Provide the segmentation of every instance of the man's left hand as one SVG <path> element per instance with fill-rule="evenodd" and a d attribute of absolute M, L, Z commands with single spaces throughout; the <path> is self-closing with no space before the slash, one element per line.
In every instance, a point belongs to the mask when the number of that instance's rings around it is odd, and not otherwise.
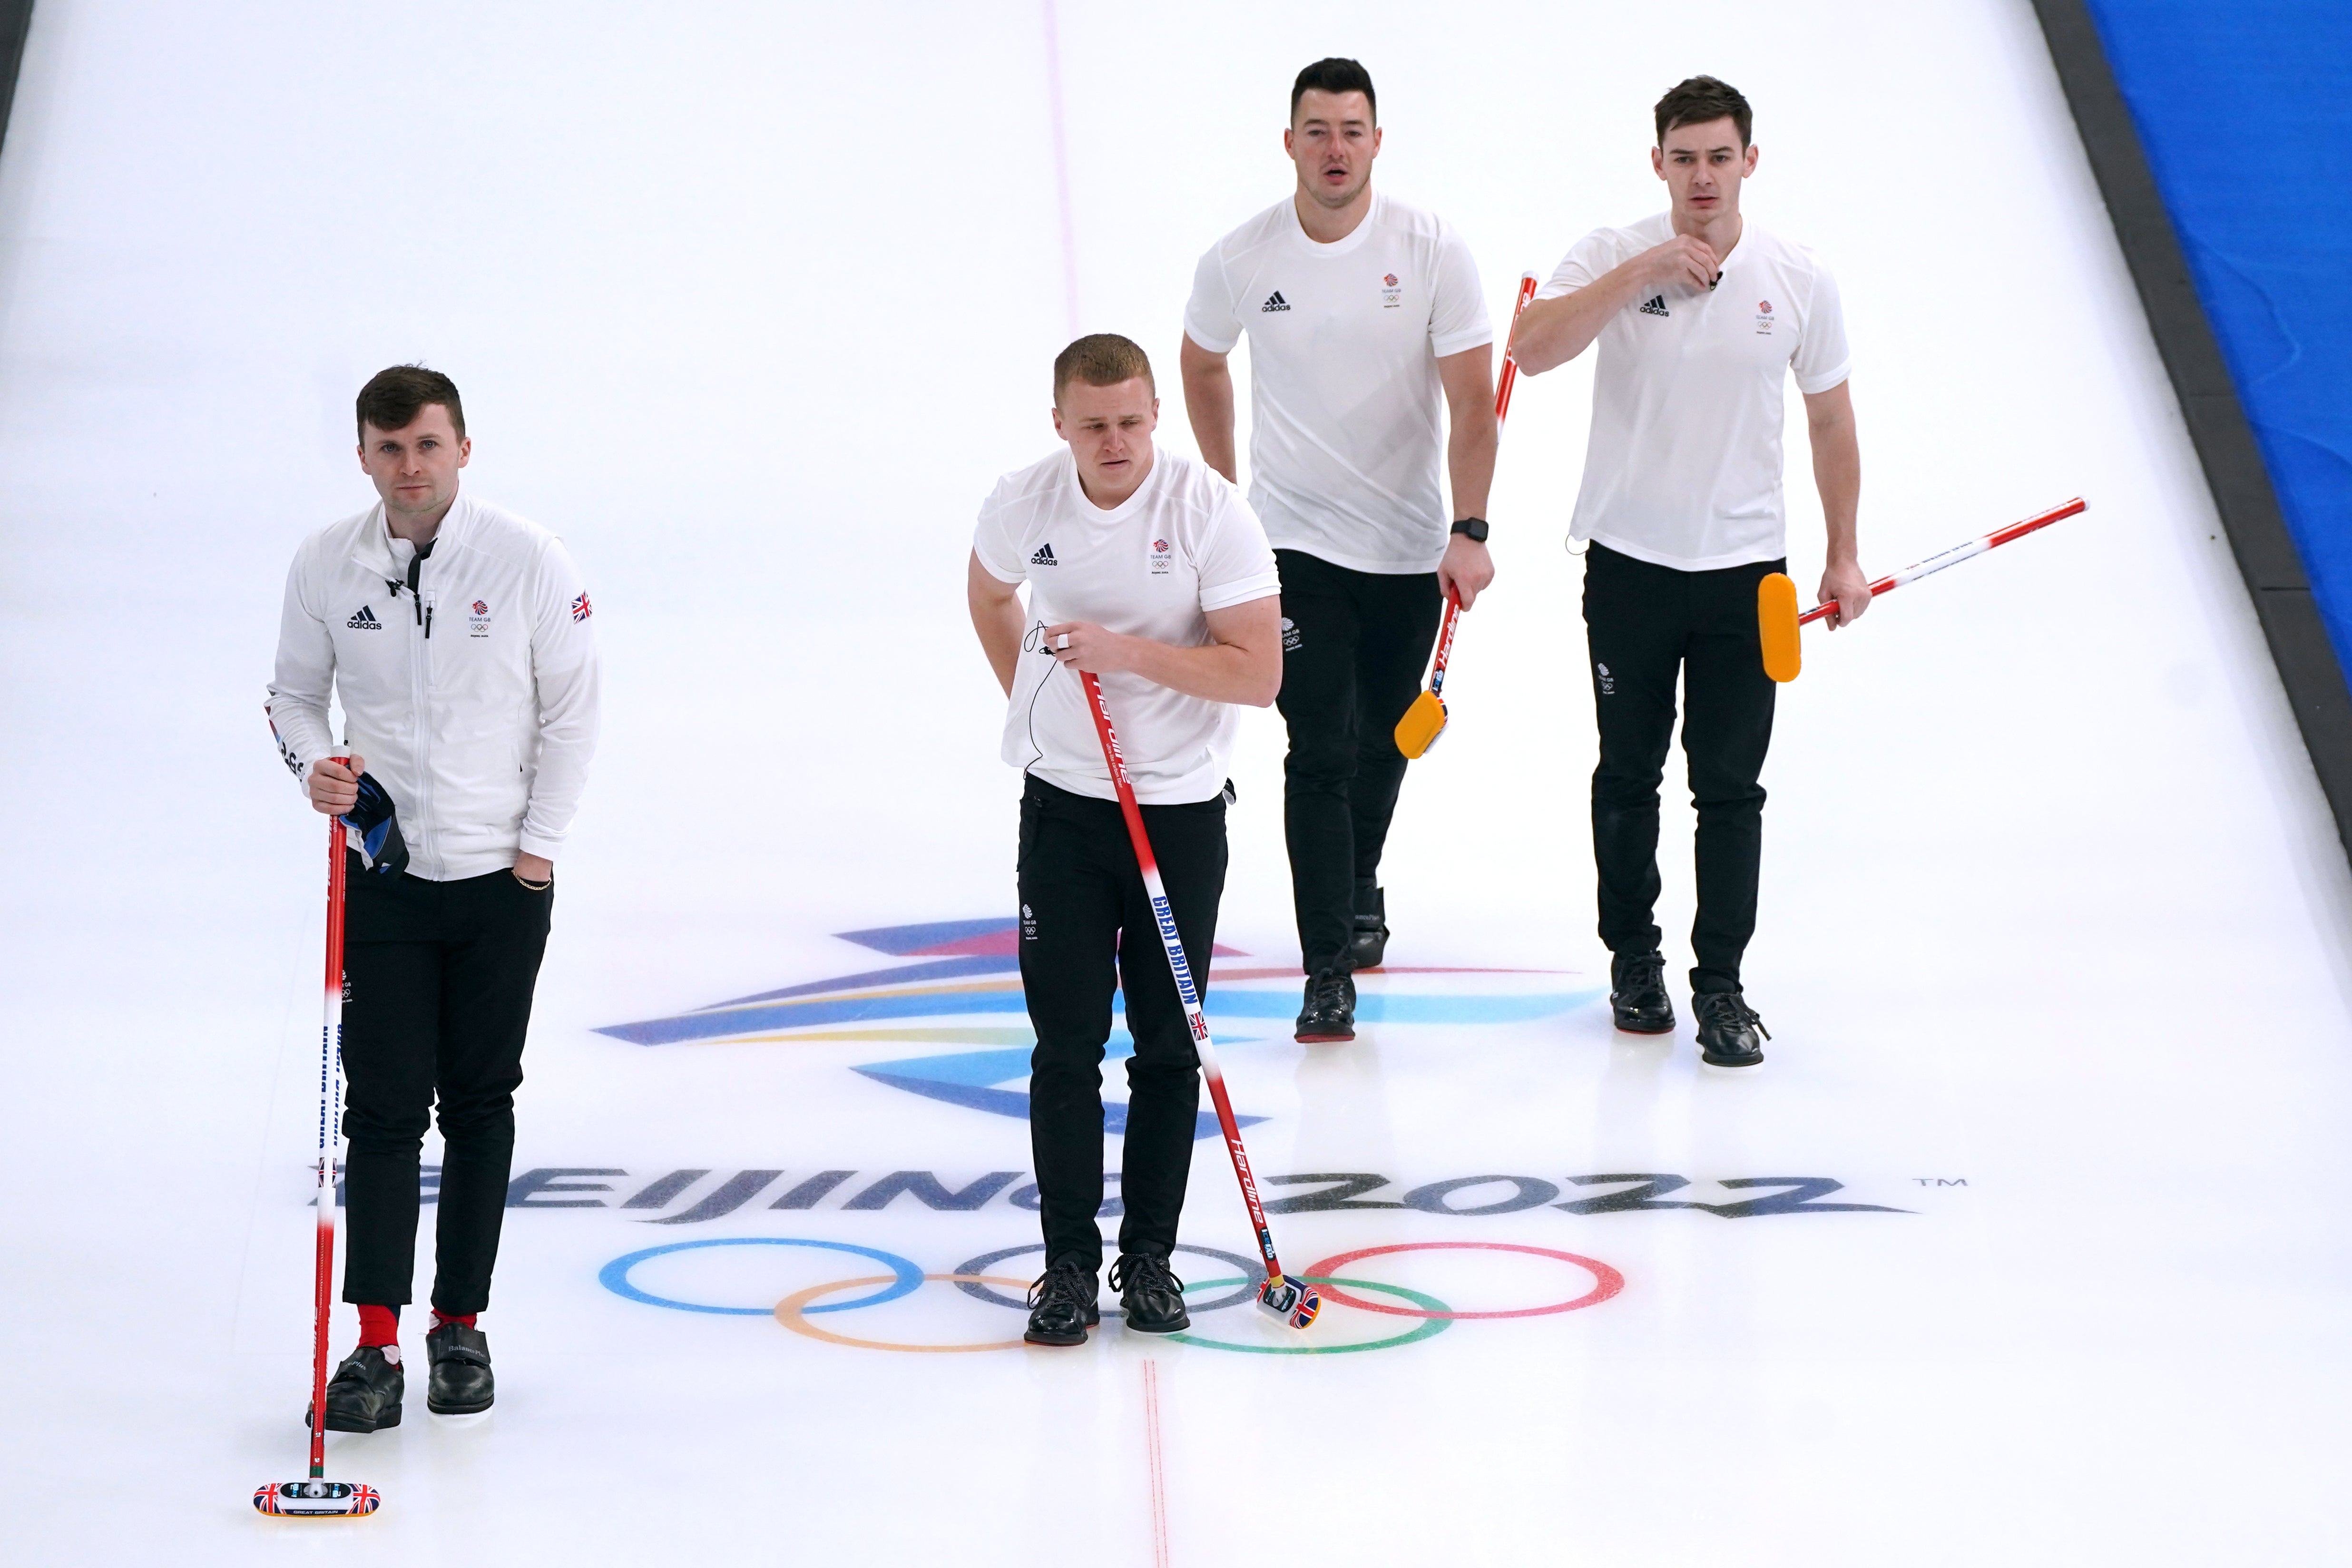
<path fill-rule="evenodd" d="M 1872 601 L 1868 582 L 1856 561 L 1832 562 L 1824 570 L 1816 604 L 1825 604 L 1835 598 L 1839 607 L 1824 618 L 1832 630 L 1858 619 L 1868 608 Z"/>
<path fill-rule="evenodd" d="M 1045 628 L 1043 634 L 1045 647 L 1061 664 L 1079 671 L 1100 674 L 1130 669 L 1135 667 L 1135 645 L 1139 639 L 1111 632 L 1092 623 L 1061 623 Z"/>
<path fill-rule="evenodd" d="M 1479 594 L 1490 584 L 1496 574 L 1487 545 L 1459 533 L 1451 536 L 1437 571 L 1442 595 L 1449 592 L 1458 595 L 1462 609 L 1470 610 Z"/>
<path fill-rule="evenodd" d="M 551 879 L 553 868 L 551 859 L 529 853 L 520 853 L 513 868 L 513 874 L 518 879 L 533 886 L 544 885 Z"/>

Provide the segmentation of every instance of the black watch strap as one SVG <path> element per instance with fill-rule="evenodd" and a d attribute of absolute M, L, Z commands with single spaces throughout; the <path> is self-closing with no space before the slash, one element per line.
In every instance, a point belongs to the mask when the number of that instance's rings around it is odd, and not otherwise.
<path fill-rule="evenodd" d="M 1465 536 L 1475 542 L 1486 543 L 1489 535 L 1489 526 L 1486 520 L 1475 516 L 1455 521 L 1452 525 L 1451 533 Z"/>

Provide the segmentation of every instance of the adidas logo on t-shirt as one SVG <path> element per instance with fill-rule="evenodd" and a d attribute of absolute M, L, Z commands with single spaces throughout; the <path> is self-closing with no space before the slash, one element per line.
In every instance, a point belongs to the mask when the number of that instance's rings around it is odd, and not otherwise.
<path fill-rule="evenodd" d="M 1286 311 L 1292 309 L 1278 289 L 1267 299 L 1261 308 L 1263 313 Z"/>
<path fill-rule="evenodd" d="M 1049 566 L 1057 564 L 1049 542 L 1044 545 L 1030 558 L 1032 565 Z"/>
<path fill-rule="evenodd" d="M 346 622 L 347 627 L 351 629 L 381 629 L 383 624 L 373 615 L 372 606 L 363 606 Z"/>
<path fill-rule="evenodd" d="M 1641 305 L 1640 310 L 1644 313 L 1664 317 L 1670 315 L 1662 294 L 1654 298 Z"/>

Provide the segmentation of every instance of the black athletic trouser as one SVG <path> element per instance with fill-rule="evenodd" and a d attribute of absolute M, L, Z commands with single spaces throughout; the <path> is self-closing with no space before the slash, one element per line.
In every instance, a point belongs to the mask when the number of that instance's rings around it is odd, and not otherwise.
<path fill-rule="evenodd" d="M 1601 751 L 1591 786 L 1593 840 L 1599 884 L 1599 934 L 1613 954 L 1653 952 L 1662 941 L 1653 915 L 1661 883 L 1655 855 L 1659 831 L 1659 788 L 1675 718 L 1675 680 L 1680 671 L 1685 703 L 1683 734 L 1690 789 L 1696 810 L 1693 990 L 1738 989 L 1741 959 L 1756 924 L 1764 791 L 1759 781 L 1770 740 L 1776 687 L 1762 668 L 1757 610 L 1758 583 L 1786 566 L 1778 561 L 1695 573 L 1645 563 L 1592 543 L 1587 555 L 1583 598 Z"/>
<path fill-rule="evenodd" d="M 1359 572 L 1295 550 L 1277 550 L 1284 632 L 1284 678 L 1276 703 L 1287 725 L 1285 823 L 1297 927 L 1306 972 L 1342 965 L 1351 937 L 1356 884 L 1374 880 L 1407 762 L 1394 745 L 1393 729 L 1418 694 L 1443 610 L 1436 574 L 1386 574 Z"/>
<path fill-rule="evenodd" d="M 1124 991 L 1128 1028 L 1134 1040 L 1122 1163 L 1120 1252 L 1168 1258 L 1175 1245 L 1195 1137 L 1200 1095 L 1197 1055 L 1118 803 L 1071 794 L 1033 776 L 1024 780 L 1019 837 L 1020 970 L 1034 1033 L 1030 1121 L 1047 1264 L 1074 1260 L 1091 1269 L 1102 1261 L 1097 1219 L 1104 1196 L 1104 1126 L 1100 1067 L 1111 1027 L 1114 988 Z M 1203 997 L 1227 861 L 1223 796 L 1195 804 L 1140 807 L 1197 993 Z"/>
<path fill-rule="evenodd" d="M 363 872 L 355 854 L 349 862 L 342 1058 L 348 1081 L 346 1196 L 349 1234 L 343 1299 L 355 1304 L 400 1305 L 411 1300 L 419 1214 L 419 1147 L 436 1099 L 445 1148 L 438 1194 L 434 1308 L 457 1317 L 486 1308 L 506 1200 L 514 1134 L 512 1106 L 536 979 L 550 926 L 553 891 L 528 889 L 508 870 L 445 882 Z"/>

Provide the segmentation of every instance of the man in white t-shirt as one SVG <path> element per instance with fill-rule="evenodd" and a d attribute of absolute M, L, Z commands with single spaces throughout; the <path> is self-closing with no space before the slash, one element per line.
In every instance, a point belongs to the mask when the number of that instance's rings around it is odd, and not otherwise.
<path fill-rule="evenodd" d="M 1756 605 L 1759 578 L 1785 568 L 1782 448 L 1784 381 L 1792 374 L 1805 400 L 1814 473 L 1827 521 L 1827 563 L 1819 590 L 1832 628 L 1859 617 L 1870 602 L 1855 542 L 1860 460 L 1848 387 L 1849 353 L 1835 280 L 1813 254 L 1742 218 L 1739 192 L 1758 164 L 1748 100 L 1724 82 L 1701 75 L 1677 85 L 1656 105 L 1653 169 L 1670 189 L 1669 212 L 1580 239 L 1519 320 L 1513 355 L 1523 373 L 1538 375 L 1600 342 L 1588 455 L 1570 532 L 1589 543 L 1583 599 L 1601 750 L 1591 793 L 1601 935 L 1612 952 L 1612 1005 L 1619 1029 L 1656 1035 L 1675 1028 L 1655 920 L 1659 787 L 1675 722 L 1676 675 L 1684 685 L 1684 742 L 1696 815 L 1693 992 L 1703 1062 L 1721 1068 L 1761 1066 L 1760 1021 L 1744 998 L 1739 963 L 1755 927 L 1764 792 L 1759 782 L 1770 735 L 1776 686 L 1762 671 Z"/>
<path fill-rule="evenodd" d="M 1068 448 L 1003 478 L 982 509 L 967 574 L 971 614 L 985 653 L 1010 700 L 1001 755 L 1024 773 L 1018 853 L 1021 974 L 1034 1033 L 1030 1118 L 1046 1268 L 1030 1294 L 1029 1343 L 1078 1345 L 1097 1319 L 1105 1121 L 1100 1072 L 1118 988 L 1133 1045 L 1124 1121 L 1119 1257 L 1109 1276 L 1131 1330 L 1166 1333 L 1188 1327 L 1181 1284 L 1169 1269 L 1200 1119 L 1197 1057 L 1079 676 L 1098 676 L 1194 980 L 1204 996 L 1227 858 L 1223 811 L 1234 796 L 1226 776 L 1241 704 L 1269 705 L 1280 683 L 1279 576 L 1258 520 L 1231 484 L 1199 462 L 1153 448 L 1159 405 L 1147 356 L 1128 338 L 1099 333 L 1072 342 L 1055 362 L 1055 426 Z"/>
<path fill-rule="evenodd" d="M 1281 565 L 1285 674 L 1278 703 L 1286 723 L 1286 830 L 1307 988 L 1296 1036 L 1301 1042 L 1353 1038 L 1354 971 L 1381 963 L 1388 933 L 1378 868 L 1405 766 L 1392 731 L 1419 691 L 1447 593 L 1468 608 L 1493 577 L 1484 518 L 1497 441 L 1491 381 L 1491 331 L 1475 262 L 1459 236 L 1434 216 L 1373 192 L 1370 174 L 1381 141 L 1371 79 L 1359 62 L 1330 58 L 1306 68 L 1296 79 L 1285 146 L 1297 171 L 1295 192 L 1221 239 L 1201 260 L 1184 321 L 1181 364 L 1188 416 L 1204 458 L 1229 479 L 1234 476 L 1234 394 L 1226 355 L 1247 332 L 1252 375 L 1251 498 Z M 1451 512 L 1439 485 L 1441 447 L 1451 473 Z"/>

